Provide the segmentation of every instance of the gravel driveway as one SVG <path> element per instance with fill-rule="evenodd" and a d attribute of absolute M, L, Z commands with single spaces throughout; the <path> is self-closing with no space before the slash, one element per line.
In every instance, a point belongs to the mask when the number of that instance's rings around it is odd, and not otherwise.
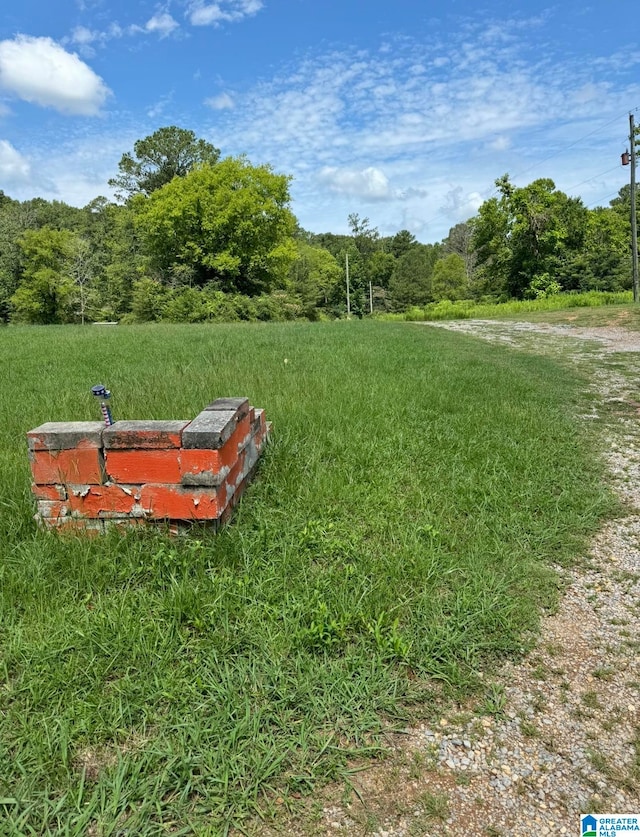
<path fill-rule="evenodd" d="M 475 320 L 414 326 L 448 328 L 541 354 L 550 354 L 587 372 L 594 396 L 592 412 L 582 417 L 586 421 L 597 419 L 608 441 L 606 459 L 613 486 L 625 503 L 627 515 L 608 523 L 593 541 L 590 553 L 571 570 L 559 570 L 568 587 L 557 614 L 544 618 L 538 647 L 524 662 L 508 665 L 490 687 L 495 711 L 485 715 L 464 706 L 431 726 L 414 729 L 394 738 L 391 757 L 353 777 L 355 792 L 341 799 L 337 789 L 328 789 L 316 806 L 315 817 L 281 826 L 279 834 L 337 834 L 415 837 L 479 835 L 512 837 L 579 834 L 579 813 L 639 813 L 640 809 L 640 437 L 640 394 L 640 335 L 617 328 L 593 328 Z"/>

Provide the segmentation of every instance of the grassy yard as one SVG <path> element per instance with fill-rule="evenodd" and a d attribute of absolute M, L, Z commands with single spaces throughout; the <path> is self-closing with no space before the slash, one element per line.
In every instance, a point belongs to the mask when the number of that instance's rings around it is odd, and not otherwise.
<path fill-rule="evenodd" d="M 331 324 L 26 328 L 0 329 L 0 832 L 13 835 L 219 834 L 259 811 L 267 816 L 276 796 L 287 803 L 325 778 L 346 775 L 350 757 L 375 755 L 382 727 L 435 713 L 442 702 L 482 693 L 480 674 L 527 646 L 542 608 L 553 606 L 558 585 L 549 563 L 570 560 L 612 505 L 596 457 L 574 417 L 581 384 L 554 363 L 434 329 L 390 323 L 340 322 Z M 202 530 L 177 540 L 157 533 L 112 534 L 99 540 L 42 533 L 33 524 L 25 432 L 44 421 L 97 419 L 89 388 L 100 381 L 111 388 L 115 418 L 189 418 L 216 396 L 247 395 L 274 423 L 274 435 L 256 479 L 227 528 L 217 535 Z"/>

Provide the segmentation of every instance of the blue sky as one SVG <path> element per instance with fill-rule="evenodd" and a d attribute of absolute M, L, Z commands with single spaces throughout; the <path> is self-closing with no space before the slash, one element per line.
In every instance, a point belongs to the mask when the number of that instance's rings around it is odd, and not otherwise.
<path fill-rule="evenodd" d="M 481 202 L 492 194 L 494 179 L 508 171 L 519 186 L 539 177 L 551 177 L 560 189 L 581 197 L 588 206 L 605 205 L 629 179 L 619 159 L 627 144 L 628 113 L 640 107 L 640 16 L 632 0 L 541 2 L 446 0 L 170 0 L 164 3 L 105 0 L 11 0 L 0 14 L 0 188 L 14 198 L 46 197 L 82 206 L 98 195 L 111 196 L 106 180 L 117 173 L 118 160 L 139 139 L 168 124 L 189 128 L 221 149 L 223 155 L 246 154 L 253 163 L 270 163 L 276 171 L 292 175 L 292 207 L 303 227 L 314 232 L 347 232 L 347 214 L 357 212 L 386 235 L 407 227 L 423 242 L 442 240 L 451 226 L 473 215 Z"/>

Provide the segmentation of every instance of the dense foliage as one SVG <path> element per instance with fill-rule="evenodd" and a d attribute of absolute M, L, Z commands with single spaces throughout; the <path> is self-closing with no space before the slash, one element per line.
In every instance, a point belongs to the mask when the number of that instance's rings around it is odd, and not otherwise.
<path fill-rule="evenodd" d="M 82 209 L 37 198 L 19 203 L 0 191 L 0 321 L 44 324 L 113 320 L 127 322 L 164 320 L 189 322 L 339 317 L 347 313 L 346 290 L 348 269 L 350 314 L 402 312 L 434 303 L 470 300 L 477 302 L 543 298 L 560 292 L 621 291 L 631 287 L 630 187 L 624 187 L 608 207 L 586 208 L 581 200 L 559 191 L 551 179 L 541 179 L 517 188 L 506 174 L 496 181 L 496 195 L 485 201 L 474 218 L 456 225 L 441 243 L 422 244 L 406 229 L 386 238 L 355 212 L 348 217 L 350 234 L 312 233 L 299 228 L 290 208 L 289 177 L 242 158 L 220 158 L 219 150 L 189 131 L 170 125 L 135 143 L 133 151 L 121 156 L 118 175 L 108 182 L 117 189 L 120 204 L 98 197 Z"/>

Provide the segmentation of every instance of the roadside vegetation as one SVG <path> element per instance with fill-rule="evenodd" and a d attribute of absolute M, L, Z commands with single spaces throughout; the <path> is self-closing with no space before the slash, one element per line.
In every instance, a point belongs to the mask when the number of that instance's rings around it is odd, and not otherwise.
<path fill-rule="evenodd" d="M 0 330 L 0 650 L 0 821 L 6 834 L 218 834 L 306 795 L 323 780 L 348 777 L 355 759 L 376 757 L 383 745 L 382 729 L 435 715 L 446 703 L 483 695 L 487 674 L 504 659 L 522 654 L 533 640 L 541 611 L 553 607 L 559 590 L 552 562 L 569 562 L 613 507 L 593 445 L 574 418 L 580 406 L 580 381 L 550 360 L 518 354 L 459 335 L 390 323 L 341 321 L 321 324 L 222 325 L 40 328 L 21 326 Z M 103 538 L 61 537 L 35 529 L 24 433 L 44 421 L 97 419 L 89 387 L 100 380 L 112 389 L 114 417 L 166 419 L 192 415 L 215 396 L 247 395 L 274 423 L 274 437 L 258 473 L 229 526 L 217 534 L 198 529 L 182 539 L 151 532 L 115 533 Z"/>
<path fill-rule="evenodd" d="M 633 328 L 638 319 L 631 292 L 607 292 L 592 291 L 585 293 L 558 294 L 533 300 L 513 300 L 505 302 L 476 302 L 472 300 L 446 301 L 429 304 L 421 308 L 411 307 L 402 313 L 377 315 L 380 320 L 391 321 L 429 321 L 471 319 L 525 319 L 572 323 L 578 325 L 586 324 L 603 325 L 617 319 L 627 327 Z"/>

